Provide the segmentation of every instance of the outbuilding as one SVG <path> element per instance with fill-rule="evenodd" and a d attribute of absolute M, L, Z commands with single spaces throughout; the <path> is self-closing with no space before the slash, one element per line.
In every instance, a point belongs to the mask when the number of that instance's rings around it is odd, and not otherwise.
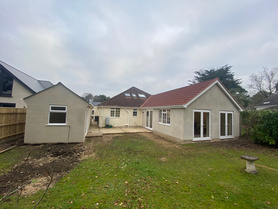
<path fill-rule="evenodd" d="M 85 100 L 69 89 L 61 83 L 59 83 L 51 87 L 38 93 L 24 99 L 28 106 L 27 111 L 24 142 L 29 144 L 46 143 L 69 143 L 84 142 L 90 125 L 92 106 Z"/>

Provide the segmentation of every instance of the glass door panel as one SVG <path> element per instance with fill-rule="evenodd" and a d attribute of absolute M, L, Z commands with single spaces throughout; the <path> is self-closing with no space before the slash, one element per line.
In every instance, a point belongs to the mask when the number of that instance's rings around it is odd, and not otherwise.
<path fill-rule="evenodd" d="M 210 138 L 210 112 L 208 111 L 194 111 L 194 138 L 197 140 L 206 140 Z"/>
<path fill-rule="evenodd" d="M 200 130 L 201 124 L 201 113 L 199 112 L 194 112 L 194 138 L 196 138 L 200 137 L 201 129 Z"/>
<path fill-rule="evenodd" d="M 232 114 L 230 113 L 228 113 L 228 122 L 227 126 L 228 130 L 228 135 L 231 135 L 229 136 L 233 135 L 233 127 Z"/>
<path fill-rule="evenodd" d="M 210 135 L 209 130 L 209 114 L 208 112 L 204 112 L 203 115 L 203 137 L 209 137 L 209 133 Z"/>

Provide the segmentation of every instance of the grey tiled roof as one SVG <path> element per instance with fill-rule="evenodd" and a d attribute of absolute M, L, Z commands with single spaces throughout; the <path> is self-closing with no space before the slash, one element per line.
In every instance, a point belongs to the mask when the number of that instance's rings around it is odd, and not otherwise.
<path fill-rule="evenodd" d="M 52 86 L 54 85 L 49 81 L 46 81 L 38 80 L 22 72 L 11 66 L 0 60 L 0 68 L 1 66 L 3 67 L 11 74 L 23 84 L 28 88 L 35 93 L 37 93 L 43 90 Z"/>
<path fill-rule="evenodd" d="M 274 93 L 276 94 L 273 94 L 267 98 L 257 105 L 258 106 L 277 106 L 278 104 L 278 93 Z"/>
<path fill-rule="evenodd" d="M 113 97 L 112 98 L 101 103 L 99 106 L 109 106 L 128 107 L 139 107 L 151 96 L 150 94 L 135 87 L 131 87 L 125 91 Z"/>

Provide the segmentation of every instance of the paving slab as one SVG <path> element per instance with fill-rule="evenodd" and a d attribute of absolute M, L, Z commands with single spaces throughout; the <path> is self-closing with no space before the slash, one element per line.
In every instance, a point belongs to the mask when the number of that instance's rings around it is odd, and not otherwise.
<path fill-rule="evenodd" d="M 89 137 L 101 136 L 107 134 L 112 134 L 129 133 L 148 133 L 153 132 L 145 128 L 141 127 L 122 127 L 104 128 L 100 128 L 96 126 L 91 126 L 86 137 L 91 138 Z"/>

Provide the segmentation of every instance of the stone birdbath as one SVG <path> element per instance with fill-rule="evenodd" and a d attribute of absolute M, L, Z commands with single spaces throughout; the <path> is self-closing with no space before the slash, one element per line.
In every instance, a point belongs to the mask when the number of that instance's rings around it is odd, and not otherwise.
<path fill-rule="evenodd" d="M 246 155 L 243 155 L 239 158 L 246 160 L 246 172 L 254 174 L 258 173 L 258 172 L 255 167 L 255 163 L 254 162 L 260 158 L 258 157 Z"/>

